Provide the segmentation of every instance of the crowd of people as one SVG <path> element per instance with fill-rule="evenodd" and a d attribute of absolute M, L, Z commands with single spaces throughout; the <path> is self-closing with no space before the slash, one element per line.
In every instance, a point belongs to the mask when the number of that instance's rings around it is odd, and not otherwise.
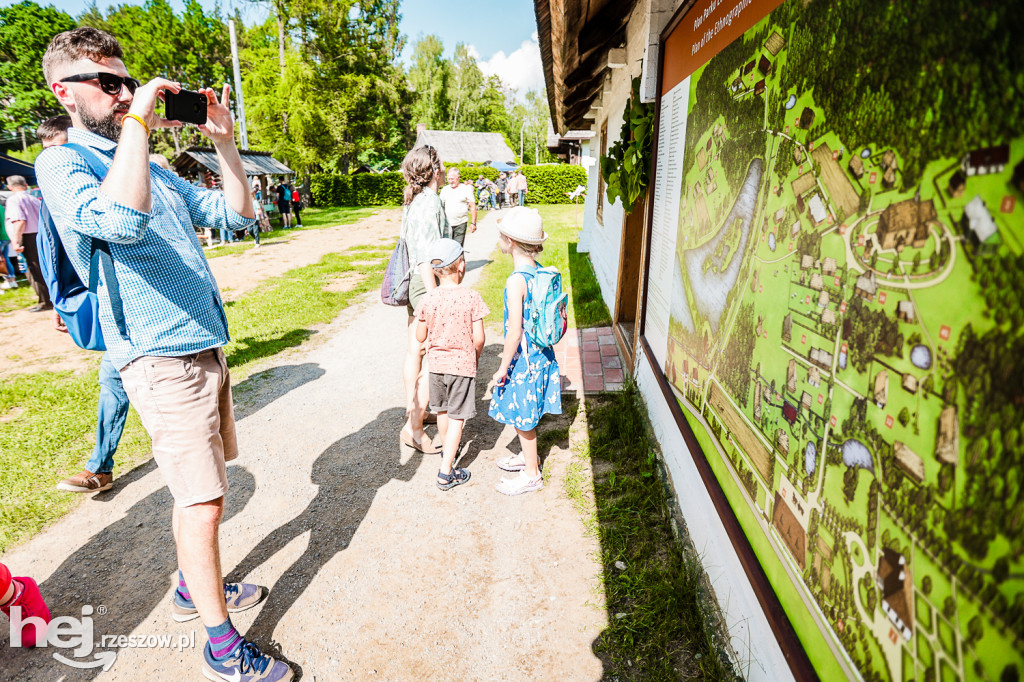
<path fill-rule="evenodd" d="M 269 596 L 267 587 L 223 580 L 218 532 L 228 488 L 226 465 L 238 456 L 230 378 L 223 347 L 230 339 L 222 299 L 198 238 L 197 230 L 250 231 L 257 241 L 266 199 L 274 199 L 287 227 L 301 227 L 301 193 L 283 181 L 266 192 L 248 182 L 236 144 L 227 84 L 220 95 L 207 87 L 208 120 L 198 127 L 216 149 L 221 175 L 217 190 L 187 182 L 149 156 L 150 131 L 182 125 L 157 114 L 156 103 L 181 85 L 160 77 L 142 85 L 128 75 L 121 46 L 112 36 L 94 28 L 79 28 L 56 35 L 45 52 L 42 67 L 51 91 L 68 113 L 66 120 L 55 120 L 36 165 L 41 197 L 75 272 L 86 283 L 94 275 L 105 348 L 99 372 L 100 395 L 95 448 L 83 472 L 58 484 L 68 492 L 98 492 L 112 488 L 114 457 L 130 405 L 134 406 L 152 440 L 152 454 L 173 498 L 172 527 L 179 567 L 169 615 L 175 622 L 198 618 L 208 632 L 201 665 L 206 678 L 236 682 L 282 682 L 293 678 L 292 668 L 245 638 L 234 626 L 230 615 L 257 606 Z M 499 224 L 499 245 L 515 266 L 504 291 L 504 342 L 488 410 L 489 417 L 516 430 L 522 453 L 497 460 L 498 467 L 518 475 L 500 480 L 497 491 L 512 496 L 542 489 L 536 430 L 542 415 L 561 413 L 560 376 L 552 348 L 537 345 L 523 327 L 533 305 L 531 285 L 546 236 L 539 212 L 523 206 L 527 189 L 521 172 L 475 186 L 462 182 L 457 168 L 446 173 L 435 148 L 424 146 L 412 150 L 401 165 L 406 184 L 401 228 L 412 264 L 408 307 L 408 343 L 403 369 L 408 414 L 398 440 L 424 453 L 441 455 L 436 486 L 447 491 L 470 480 L 470 471 L 456 465 L 465 422 L 476 415 L 476 374 L 485 339 L 483 320 L 489 311 L 478 293 L 462 285 L 466 272 L 464 237 L 477 230 L 477 190 L 488 192 L 489 207 L 513 206 Z M 27 276 L 40 298 L 35 310 L 52 310 L 32 235 L 38 228 L 40 199 L 31 195 L 23 178 L 7 178 L 14 194 L 7 202 L 0 242 L 25 258 Z M 51 614 L 34 579 L 15 576 L 0 562 L 0 609 L 19 624 L 20 644 L 30 646 L 44 639 Z M 97 242 L 107 245 L 112 267 L 89 272 Z M 423 427 L 431 419 L 437 423 L 438 439 L 430 439 Z M 7 257 L 0 260 L 6 284 L 14 268 Z M 67 332 L 62 317 L 54 312 L 54 326 Z"/>

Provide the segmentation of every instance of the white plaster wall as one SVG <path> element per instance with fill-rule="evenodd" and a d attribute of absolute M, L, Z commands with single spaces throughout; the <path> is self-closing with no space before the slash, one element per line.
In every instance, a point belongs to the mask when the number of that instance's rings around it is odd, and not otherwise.
<path fill-rule="evenodd" d="M 653 429 L 668 467 L 676 497 L 687 526 L 687 530 L 708 576 L 725 619 L 742 677 L 750 682 L 783 682 L 794 678 L 736 554 L 658 384 L 649 362 L 642 350 L 638 352 L 634 374 L 648 410 Z"/>

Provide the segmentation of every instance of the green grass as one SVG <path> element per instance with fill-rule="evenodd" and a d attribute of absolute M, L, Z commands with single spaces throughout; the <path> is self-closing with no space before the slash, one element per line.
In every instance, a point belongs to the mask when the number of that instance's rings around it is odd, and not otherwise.
<path fill-rule="evenodd" d="M 301 231 L 322 229 L 339 225 L 351 224 L 389 207 L 327 207 L 325 208 L 310 208 L 302 210 L 303 227 L 286 230 L 277 227 L 268 232 L 260 233 L 261 243 L 282 239 Z M 240 253 L 252 248 L 254 244 L 253 240 L 247 238 L 245 241 L 221 245 L 205 250 L 207 258 L 212 258 Z M 271 224 L 280 225 L 280 218 L 274 218 Z"/>
<path fill-rule="evenodd" d="M 610 325 L 611 318 L 601 296 L 600 288 L 588 257 L 576 251 L 577 229 L 574 220 L 574 205 L 539 205 L 538 209 L 544 220 L 544 229 L 550 236 L 538 261 L 543 265 L 557 267 L 562 274 L 563 290 L 569 294 L 568 314 L 570 325 L 579 328 Z M 503 292 L 506 280 L 513 270 L 511 257 L 503 254 L 496 248 L 491 257 L 492 263 L 485 270 L 475 288 L 480 292 L 491 313 L 485 322 L 495 325 L 501 325 L 503 320 Z"/>
<path fill-rule="evenodd" d="M 93 447 L 98 392 L 96 368 L 78 375 L 70 372 L 39 372 L 0 380 L 0 552 L 30 536 L 72 508 L 82 498 L 54 490 L 57 481 L 81 470 Z M 314 334 L 316 325 L 327 323 L 359 295 L 379 285 L 388 251 L 359 249 L 343 254 L 327 254 L 319 263 L 290 271 L 267 281 L 225 308 L 233 340 L 225 348 L 234 384 L 250 375 L 262 360 L 288 348 L 297 346 Z M 115 476 L 121 475 L 149 456 L 150 442 L 136 415 L 132 410 L 116 455 Z M 334 278 L 355 272 L 367 274 L 350 292 L 331 292 L 324 289 Z M 381 267 L 367 273 L 367 266 L 352 263 L 380 256 Z M 99 357 L 97 353 L 93 364 L 98 369 Z"/>
<path fill-rule="evenodd" d="M 18 289 L 10 290 L 1 290 L 0 297 L 0 313 L 29 308 L 35 305 L 37 301 L 36 297 L 32 288 L 27 282 L 23 282 Z"/>
<path fill-rule="evenodd" d="M 303 342 L 315 332 L 310 327 L 328 322 L 358 296 L 379 286 L 389 252 L 385 250 L 359 250 L 350 254 L 326 254 L 319 263 L 289 271 L 283 275 L 266 281 L 237 301 L 225 304 L 232 340 L 224 350 L 235 379 L 242 379 L 250 373 L 253 363 Z M 324 289 L 332 280 L 347 273 L 366 273 L 365 277 L 349 292 L 332 292 Z M 381 259 L 378 268 L 368 272 L 367 265 L 354 265 L 353 261 L 365 261 L 375 257 Z"/>
<path fill-rule="evenodd" d="M 605 665 L 604 679 L 636 680 L 729 679 L 737 678 L 721 652 L 723 632 L 716 628 L 718 615 L 707 610 L 714 600 L 707 590 L 700 561 L 691 546 L 682 550 L 673 537 L 666 498 L 654 446 L 649 439 L 635 384 L 630 384 L 620 395 L 589 399 L 580 414 L 589 432 L 580 440 L 566 476 L 565 490 L 582 516 L 585 527 L 600 538 L 608 626 L 595 641 L 594 650 Z M 620 571 L 615 562 L 623 562 L 626 568 Z"/>

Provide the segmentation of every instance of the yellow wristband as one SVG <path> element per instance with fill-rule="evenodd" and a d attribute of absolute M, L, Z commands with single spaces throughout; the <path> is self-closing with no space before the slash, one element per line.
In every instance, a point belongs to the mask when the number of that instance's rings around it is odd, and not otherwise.
<path fill-rule="evenodd" d="M 141 117 L 135 114 L 131 113 L 125 113 L 122 120 L 122 124 L 125 119 L 130 119 L 136 121 L 143 126 L 146 132 L 147 136 L 149 136 L 151 131 L 149 127 Z"/>

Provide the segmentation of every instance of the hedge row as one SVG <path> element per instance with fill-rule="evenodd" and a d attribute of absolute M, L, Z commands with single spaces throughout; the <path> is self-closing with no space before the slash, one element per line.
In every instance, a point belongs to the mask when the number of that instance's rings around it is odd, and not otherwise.
<path fill-rule="evenodd" d="M 312 175 L 310 187 L 314 206 L 359 206 L 402 205 L 405 182 L 399 170 L 377 174 L 367 173 L 355 175 L 327 174 Z M 586 172 L 581 166 L 554 164 L 520 167 L 527 179 L 529 191 L 527 197 L 527 204 L 546 204 L 569 203 L 567 194 L 575 190 L 578 185 L 587 186 Z M 469 164 L 458 164 L 463 179 L 472 183 L 481 175 L 492 180 L 498 179 L 498 171 L 488 166 L 477 166 Z"/>

